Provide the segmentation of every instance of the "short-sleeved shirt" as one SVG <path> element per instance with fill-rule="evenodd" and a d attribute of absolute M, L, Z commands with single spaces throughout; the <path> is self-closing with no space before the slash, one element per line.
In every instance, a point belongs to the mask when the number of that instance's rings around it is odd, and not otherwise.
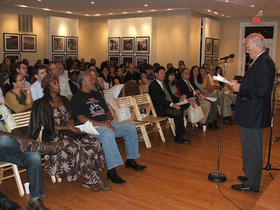
<path fill-rule="evenodd" d="M 92 91 L 91 93 L 87 93 L 80 91 L 78 91 L 72 98 L 70 105 L 71 105 L 72 112 L 74 117 L 77 117 L 78 115 L 82 115 L 95 121 L 100 121 L 98 122 L 106 121 L 106 114 L 109 110 L 103 97 L 100 93 L 96 91 Z"/>

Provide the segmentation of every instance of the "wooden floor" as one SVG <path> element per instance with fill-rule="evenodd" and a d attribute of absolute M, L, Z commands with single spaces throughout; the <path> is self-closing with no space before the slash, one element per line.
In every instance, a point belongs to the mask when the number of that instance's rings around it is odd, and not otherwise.
<path fill-rule="evenodd" d="M 209 181 L 207 177 L 209 173 L 216 171 L 217 154 L 218 130 L 207 129 L 206 134 L 199 130 L 196 135 L 188 138 L 192 141 L 190 145 L 185 145 L 175 144 L 172 140 L 171 130 L 164 131 L 167 137 L 167 143 L 161 142 L 158 134 L 151 135 L 152 149 L 146 149 L 144 143 L 140 143 L 140 149 L 141 157 L 137 162 L 149 166 L 145 171 L 138 172 L 131 169 L 127 169 L 123 166 L 118 168 L 118 173 L 128 182 L 122 185 L 113 184 L 108 181 L 112 187 L 112 191 L 95 193 L 75 182 L 68 183 L 65 179 L 62 183 L 52 184 L 49 176 L 44 171 L 44 183 L 45 195 L 44 202 L 51 210 L 60 209 L 82 210 L 93 209 L 184 209 L 237 209 L 233 205 L 222 196 L 217 187 L 217 184 Z M 262 183 L 260 193 L 243 193 L 231 190 L 231 185 L 239 183 L 236 178 L 238 175 L 242 175 L 242 169 L 241 148 L 239 136 L 239 129 L 237 125 L 230 126 L 226 125 L 223 129 L 223 137 L 221 167 L 221 172 L 226 175 L 228 180 L 220 185 L 221 190 L 242 209 L 251 209 L 257 200 L 272 180 L 268 171 L 263 171 Z M 24 208 L 28 199 L 26 195 L 21 199 L 18 194 L 14 179 L 10 179 L 3 182 L 0 186 L 0 191 L 4 193 L 11 199 L 17 202 Z M 280 142 L 272 144 L 272 154 L 271 162 L 274 167 L 280 167 Z M 264 165 L 266 165 L 267 153 L 267 142 L 268 130 L 266 129 L 264 133 L 264 154 L 265 158 Z M 274 121 L 274 136 L 280 136 L 279 122 L 279 118 Z M 124 156 L 124 145 L 121 141 L 119 145 L 121 152 Z M 27 179 L 25 173 L 21 175 L 24 183 Z M 277 171 L 272 171 L 272 176 L 276 175 Z"/>

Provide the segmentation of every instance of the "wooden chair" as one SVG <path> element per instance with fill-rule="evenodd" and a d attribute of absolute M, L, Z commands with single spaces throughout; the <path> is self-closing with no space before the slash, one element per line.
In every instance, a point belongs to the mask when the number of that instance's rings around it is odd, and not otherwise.
<path fill-rule="evenodd" d="M 149 147 L 150 149 L 151 145 L 145 126 L 150 124 L 149 122 L 141 121 L 138 120 L 139 118 L 140 113 L 137 106 L 134 104 L 132 96 L 125 96 L 127 97 L 115 98 L 114 97 L 114 101 L 113 101 L 115 109 L 116 114 L 118 121 L 123 122 L 129 122 L 135 125 L 137 129 L 138 128 L 139 128 L 144 139 L 145 144 L 148 149 Z M 120 117 L 119 109 L 123 106 L 130 108 L 131 116 L 131 118 L 127 120 L 121 120 L 121 115 Z"/>
<path fill-rule="evenodd" d="M 141 114 L 138 118 L 138 120 L 147 121 L 151 123 L 151 124 L 155 124 L 158 131 L 160 135 L 162 141 L 165 142 L 165 137 L 162 130 L 160 123 L 161 122 L 165 121 L 168 119 L 165 117 L 157 117 L 153 104 L 150 97 L 148 93 L 144 93 L 146 94 L 137 95 L 133 96 L 134 103 L 135 103 L 138 108 L 138 110 L 143 109 L 145 110 L 146 116 L 143 118 Z M 152 115 L 149 114 L 152 113 Z"/>

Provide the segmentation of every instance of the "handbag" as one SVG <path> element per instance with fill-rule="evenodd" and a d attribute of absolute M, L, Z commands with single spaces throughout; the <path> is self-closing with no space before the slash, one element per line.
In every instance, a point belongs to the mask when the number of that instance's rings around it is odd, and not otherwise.
<path fill-rule="evenodd" d="M 202 110 L 200 106 L 195 105 L 195 107 L 191 106 L 188 109 L 188 121 L 194 124 L 195 124 L 200 121 L 204 119 L 205 118 Z"/>
<path fill-rule="evenodd" d="M 123 105 L 122 104 L 118 110 L 120 117 L 120 121 L 122 121 L 127 120 L 131 118 L 131 115 L 130 108 Z"/>
<path fill-rule="evenodd" d="M 17 127 L 17 125 L 13 117 L 10 112 L 10 111 L 5 105 L 1 104 L 0 107 L 0 114 L 2 117 L 1 121 L 2 120 L 4 120 L 5 125 L 4 126 L 5 129 L 9 132 L 10 132 Z"/>

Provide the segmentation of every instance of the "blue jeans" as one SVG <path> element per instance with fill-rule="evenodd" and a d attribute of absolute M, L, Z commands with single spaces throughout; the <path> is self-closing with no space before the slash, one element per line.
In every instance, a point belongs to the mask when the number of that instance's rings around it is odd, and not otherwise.
<path fill-rule="evenodd" d="M 30 184 L 29 186 L 31 198 L 33 200 L 39 199 L 38 198 L 43 196 L 43 183 L 42 176 L 41 161 L 41 157 L 39 153 L 37 152 L 21 152 L 20 149 L 20 144 L 15 140 L 9 137 L 10 136 L 2 135 L 4 136 L 0 136 L 0 161 L 3 162 L 8 162 L 13 163 L 17 165 L 19 165 L 27 169 L 27 173 L 29 182 Z"/>
<path fill-rule="evenodd" d="M 135 159 L 139 157 L 139 153 L 138 140 L 136 128 L 133 124 L 124 122 L 120 122 L 112 121 L 112 125 L 115 129 L 115 131 L 114 131 L 107 127 L 103 126 L 97 126 L 96 129 L 100 134 L 101 135 L 94 135 L 100 142 L 102 145 L 105 155 L 106 162 L 108 170 L 109 170 L 123 164 L 123 161 L 120 154 L 115 138 L 118 137 L 123 137 L 125 142 L 126 156 L 127 159 Z"/>

